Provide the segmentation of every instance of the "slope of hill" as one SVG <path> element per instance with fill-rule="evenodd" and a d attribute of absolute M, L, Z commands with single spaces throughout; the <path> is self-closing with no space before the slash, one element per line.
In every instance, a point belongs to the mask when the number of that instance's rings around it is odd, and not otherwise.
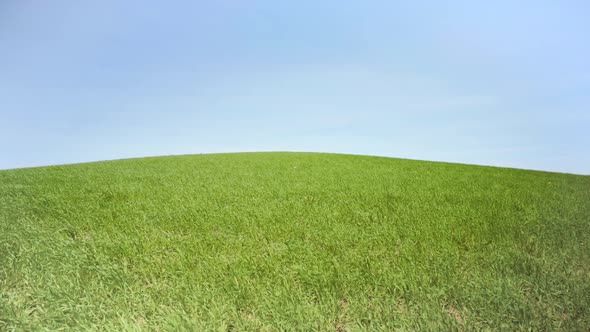
<path fill-rule="evenodd" d="M 146 158 L 61 166 L 0 171 L 0 330 L 74 327 L 78 329 L 297 330 L 381 330 L 388 329 L 427 330 L 453 329 L 536 330 L 584 330 L 590 326 L 590 176 L 360 156 L 298 153 L 249 153 Z"/>

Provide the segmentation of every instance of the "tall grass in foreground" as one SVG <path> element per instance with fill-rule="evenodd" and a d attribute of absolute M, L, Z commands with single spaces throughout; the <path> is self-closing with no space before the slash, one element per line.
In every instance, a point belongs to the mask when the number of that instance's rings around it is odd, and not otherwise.
<path fill-rule="evenodd" d="M 41 168 L 0 171 L 0 330 L 70 329 L 147 330 L 317 330 L 333 331 L 364 330 L 550 330 L 587 331 L 590 326 L 590 177 L 542 172 L 359 156 L 293 153 L 254 153 L 148 158 Z"/>

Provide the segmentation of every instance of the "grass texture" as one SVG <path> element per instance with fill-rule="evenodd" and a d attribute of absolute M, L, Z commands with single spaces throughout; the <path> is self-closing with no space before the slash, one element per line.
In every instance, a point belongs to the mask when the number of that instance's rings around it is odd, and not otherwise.
<path fill-rule="evenodd" d="M 550 330 L 587 331 L 590 326 L 590 176 L 348 155 L 297 153 L 248 153 L 145 158 L 61 166 L 0 171 L 0 330 L 186 330 L 251 331 L 313 330 L 326 331 L 386 330 Z"/>

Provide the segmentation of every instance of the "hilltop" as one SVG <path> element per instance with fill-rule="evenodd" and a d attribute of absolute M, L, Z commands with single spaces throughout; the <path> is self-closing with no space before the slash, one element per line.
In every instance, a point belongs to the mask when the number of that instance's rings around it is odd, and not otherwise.
<path fill-rule="evenodd" d="M 590 176 L 375 157 L 308 153 L 247 153 L 158 157 L 0 171 L 0 330 L 74 328 L 78 329 L 295 330 L 484 330 L 585 330 L 590 324 Z"/>

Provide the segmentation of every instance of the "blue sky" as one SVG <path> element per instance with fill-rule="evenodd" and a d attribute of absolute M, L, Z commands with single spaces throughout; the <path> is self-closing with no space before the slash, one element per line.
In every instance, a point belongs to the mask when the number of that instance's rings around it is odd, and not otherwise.
<path fill-rule="evenodd" d="M 337 152 L 468 163 L 590 174 L 590 4 L 586 1 L 376 1 L 259 1 L 233 0 L 211 1 L 41 1 L 5 0 L 0 2 L 0 169 L 155 155 L 272 150 Z"/>

